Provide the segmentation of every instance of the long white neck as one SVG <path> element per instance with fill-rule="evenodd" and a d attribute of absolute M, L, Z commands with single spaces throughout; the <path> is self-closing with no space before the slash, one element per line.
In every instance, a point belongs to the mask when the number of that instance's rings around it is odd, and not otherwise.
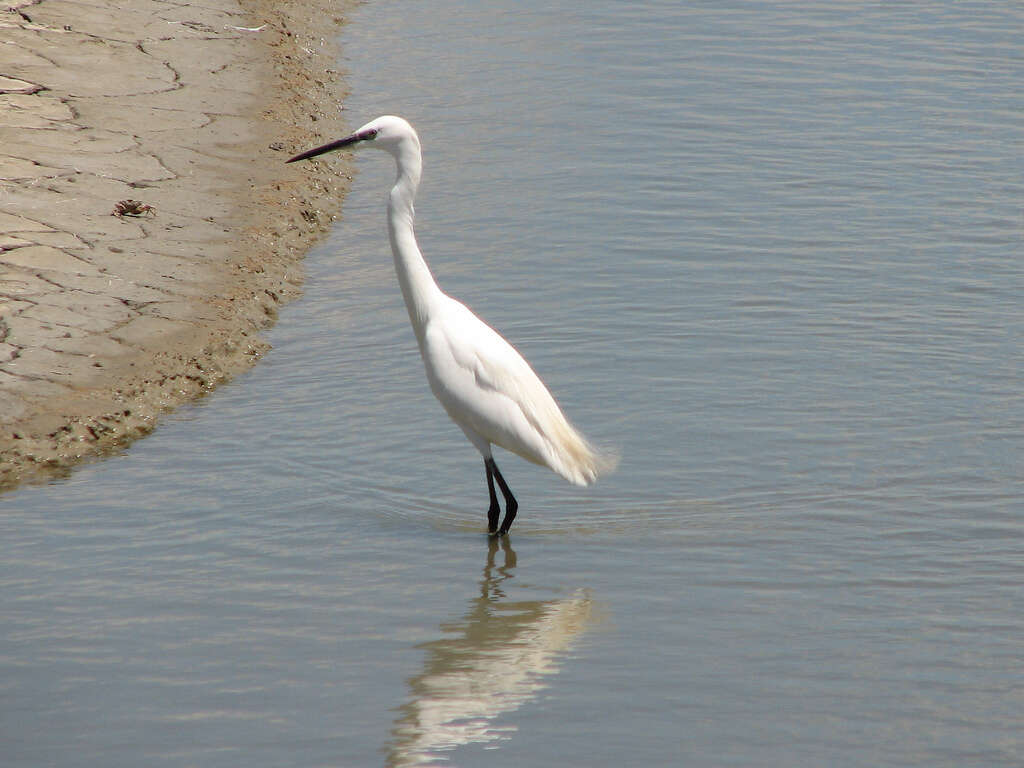
<path fill-rule="evenodd" d="M 389 194 L 387 213 L 389 236 L 393 252 L 395 268 L 403 296 L 418 343 L 422 347 L 425 327 L 431 311 L 443 295 L 420 251 L 414 234 L 414 199 L 419 185 L 422 165 L 420 150 L 417 139 L 402 143 L 395 155 L 398 172 L 396 182 Z"/>

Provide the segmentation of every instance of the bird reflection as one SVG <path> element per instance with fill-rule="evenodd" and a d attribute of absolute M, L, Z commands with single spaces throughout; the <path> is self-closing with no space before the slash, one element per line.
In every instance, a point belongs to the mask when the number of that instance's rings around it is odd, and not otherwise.
<path fill-rule="evenodd" d="M 397 768 L 447 763 L 447 753 L 459 746 L 472 743 L 490 743 L 509 738 L 516 726 L 495 724 L 498 716 L 517 710 L 550 685 L 563 655 L 586 629 L 591 613 L 591 599 L 582 590 L 563 599 L 509 602 L 505 594 L 506 582 L 514 577 L 517 556 L 506 538 L 491 539 L 479 594 L 463 619 L 440 625 L 448 637 L 422 645 L 426 653 L 423 672 L 409 680 L 411 700 L 404 706 L 393 730 L 388 765 Z M 499 547 L 502 563 L 497 565 Z"/>

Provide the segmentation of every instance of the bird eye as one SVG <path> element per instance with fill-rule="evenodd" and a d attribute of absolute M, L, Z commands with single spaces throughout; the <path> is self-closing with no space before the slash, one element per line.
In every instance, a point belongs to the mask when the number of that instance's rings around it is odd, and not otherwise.
<path fill-rule="evenodd" d="M 378 129 L 370 129 L 365 132 L 364 139 L 371 140 L 375 139 L 378 134 Z"/>

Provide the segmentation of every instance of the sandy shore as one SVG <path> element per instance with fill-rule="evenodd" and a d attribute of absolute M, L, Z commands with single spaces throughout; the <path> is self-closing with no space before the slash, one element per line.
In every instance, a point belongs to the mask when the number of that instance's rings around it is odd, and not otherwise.
<path fill-rule="evenodd" d="M 339 107 L 344 96 L 332 43 L 349 5 L 319 0 L 205 0 L 203 4 L 100 0 L 8 0 L 0 14 L 0 488 L 61 472 L 83 458 L 108 452 L 152 430 L 160 414 L 200 395 L 250 365 L 268 348 L 258 333 L 275 319 L 278 306 L 299 293 L 302 254 L 322 235 L 340 206 L 348 174 L 342 155 L 298 168 L 282 164 L 290 153 L 344 133 Z M 153 208 L 138 215 L 112 216 L 117 203 L 130 198 Z"/>

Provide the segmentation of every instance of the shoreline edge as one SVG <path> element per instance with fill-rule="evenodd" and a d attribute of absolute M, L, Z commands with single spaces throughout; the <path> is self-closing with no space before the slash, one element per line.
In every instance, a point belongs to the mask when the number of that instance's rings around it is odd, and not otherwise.
<path fill-rule="evenodd" d="M 127 9 L 111 1 L 16 0 L 0 13 L 0 491 L 64 473 L 84 459 L 108 454 L 153 430 L 161 414 L 197 398 L 249 367 L 269 348 L 258 332 L 275 322 L 278 306 L 300 294 L 303 255 L 324 236 L 340 209 L 352 171 L 343 155 L 296 170 L 283 163 L 291 153 L 344 134 L 341 106 L 346 95 L 335 39 L 354 3 L 212 0 L 201 6 L 134 0 Z M 150 207 L 115 215 L 124 199 Z"/>

